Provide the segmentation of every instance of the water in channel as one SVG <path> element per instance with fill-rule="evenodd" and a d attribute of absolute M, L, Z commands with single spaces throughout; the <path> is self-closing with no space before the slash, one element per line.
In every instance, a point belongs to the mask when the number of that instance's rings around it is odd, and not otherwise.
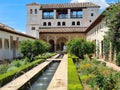
<path fill-rule="evenodd" d="M 35 82 L 31 85 L 30 86 L 28 89 L 29 90 L 46 90 L 55 72 L 60 62 L 56 61 L 53 61 L 47 69 L 41 74 L 40 75 Z"/>

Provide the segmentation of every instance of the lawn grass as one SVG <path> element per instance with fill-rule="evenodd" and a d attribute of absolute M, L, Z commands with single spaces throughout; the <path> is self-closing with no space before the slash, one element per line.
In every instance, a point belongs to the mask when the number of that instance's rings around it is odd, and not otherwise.
<path fill-rule="evenodd" d="M 83 88 L 79 80 L 78 74 L 75 66 L 73 62 L 72 58 L 69 57 L 68 60 L 68 90 L 83 90 Z"/>

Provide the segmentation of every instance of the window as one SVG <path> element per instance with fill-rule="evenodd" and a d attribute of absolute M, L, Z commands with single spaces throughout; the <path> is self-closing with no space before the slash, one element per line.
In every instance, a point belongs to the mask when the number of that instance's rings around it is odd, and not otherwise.
<path fill-rule="evenodd" d="M 31 8 L 30 10 L 30 14 L 34 13 L 33 12 Z"/>
<path fill-rule="evenodd" d="M 78 20 L 77 25 L 80 25 L 80 22 Z"/>
<path fill-rule="evenodd" d="M 4 42 L 4 48 L 7 49 L 9 48 L 9 43 L 8 39 L 5 39 Z"/>
<path fill-rule="evenodd" d="M 2 39 L 0 37 L 0 50 L 2 47 Z"/>
<path fill-rule="evenodd" d="M 91 16 L 94 16 L 93 12 L 92 14 L 91 12 Z"/>
<path fill-rule="evenodd" d="M 62 22 L 62 25 L 65 26 L 65 22 Z"/>
<path fill-rule="evenodd" d="M 72 25 L 75 25 L 75 22 L 73 20 Z"/>
<path fill-rule="evenodd" d="M 48 26 L 51 26 L 51 22 L 48 22 Z"/>
<path fill-rule="evenodd" d="M 35 14 L 37 14 L 37 9 L 35 9 Z"/>
<path fill-rule="evenodd" d="M 45 23 L 44 21 L 43 26 L 46 26 L 46 22 Z"/>
<path fill-rule="evenodd" d="M 72 10 L 71 18 L 82 18 L 83 16 L 83 11 L 81 10 Z"/>
<path fill-rule="evenodd" d="M 43 11 L 43 19 L 53 19 L 54 15 L 53 9 L 52 11 Z"/>
<path fill-rule="evenodd" d="M 59 22 L 56 24 L 59 26 L 61 26 L 61 23 Z"/>
<path fill-rule="evenodd" d="M 35 27 L 30 28 L 33 30 L 35 30 Z"/>

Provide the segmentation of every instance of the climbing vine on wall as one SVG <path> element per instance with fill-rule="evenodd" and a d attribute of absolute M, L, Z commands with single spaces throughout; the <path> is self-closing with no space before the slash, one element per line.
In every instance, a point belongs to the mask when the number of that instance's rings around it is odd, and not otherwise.
<path fill-rule="evenodd" d="M 110 46 L 110 42 L 107 36 L 105 36 L 103 42 L 103 47 L 105 58 L 106 62 L 109 58 L 109 52 Z"/>

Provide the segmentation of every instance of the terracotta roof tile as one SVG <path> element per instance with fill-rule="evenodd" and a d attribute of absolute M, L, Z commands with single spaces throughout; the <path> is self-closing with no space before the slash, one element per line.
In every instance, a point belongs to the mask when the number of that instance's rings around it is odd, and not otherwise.
<path fill-rule="evenodd" d="M 37 6 L 36 5 L 38 6 L 39 5 L 41 10 L 42 9 L 53 9 L 66 8 L 78 8 L 82 7 L 80 8 L 91 7 L 98 7 L 99 9 L 100 6 L 96 4 L 89 2 L 76 3 L 72 3 L 58 4 L 40 4 L 34 2 L 30 4 L 27 4 L 27 6 L 35 6 L 33 5 Z"/>
<path fill-rule="evenodd" d="M 100 6 L 90 2 L 85 2 L 81 3 L 74 3 L 60 4 L 43 4 L 41 5 L 41 9 L 56 9 L 59 8 L 57 9 L 62 8 L 78 8 L 82 7 L 80 8 L 87 7 L 98 7 L 99 9 Z"/>
<path fill-rule="evenodd" d="M 60 28 L 43 28 L 38 31 L 41 33 L 56 33 L 60 32 L 58 33 L 62 32 L 60 33 L 71 32 L 85 32 L 86 28 L 84 27 L 81 28 L 79 27 L 80 28 L 76 27 L 69 28 L 67 27 L 68 28 L 62 27 L 58 27 Z"/>

